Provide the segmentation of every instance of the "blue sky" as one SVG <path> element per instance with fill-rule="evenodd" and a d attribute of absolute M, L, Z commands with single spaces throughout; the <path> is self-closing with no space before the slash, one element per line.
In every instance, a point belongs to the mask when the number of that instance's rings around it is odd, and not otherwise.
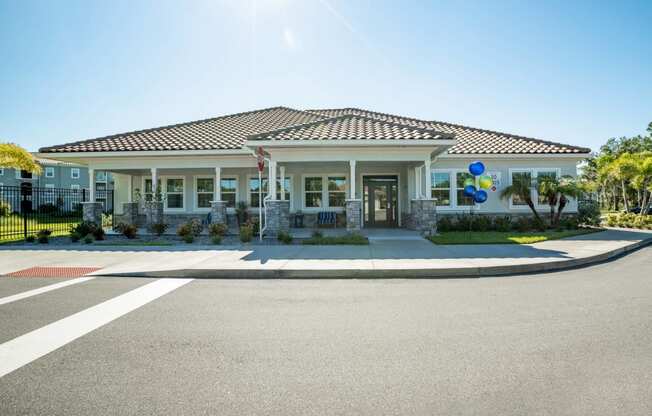
<path fill-rule="evenodd" d="M 464 2 L 351 0 L 133 1 L 0 1 L 0 140 L 17 142 L 30 150 L 53 144 L 279 105 L 301 108 L 359 107 L 427 119 L 441 120 L 598 148 L 608 137 L 643 133 L 652 116 L 652 1 L 631 2 L 500 1 Z"/>

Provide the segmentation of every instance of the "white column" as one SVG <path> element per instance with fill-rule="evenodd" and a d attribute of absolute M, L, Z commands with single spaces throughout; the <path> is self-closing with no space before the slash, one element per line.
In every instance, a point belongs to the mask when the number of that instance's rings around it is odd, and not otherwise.
<path fill-rule="evenodd" d="M 133 197 L 132 184 L 133 180 L 132 175 L 125 175 L 127 176 L 128 184 L 128 195 L 127 202 L 131 203 L 132 201 L 133 203 Z"/>
<path fill-rule="evenodd" d="M 92 167 L 88 169 L 89 181 L 89 202 L 95 202 L 95 171 Z"/>
<path fill-rule="evenodd" d="M 281 200 L 285 201 L 285 166 L 281 166 L 279 167 L 280 175 L 280 188 Z"/>
<path fill-rule="evenodd" d="M 431 162 L 430 158 L 427 158 L 424 162 L 425 184 L 425 199 L 432 199 L 432 183 L 431 166 Z"/>
<path fill-rule="evenodd" d="M 356 199 L 356 160 L 351 160 L 349 161 L 350 167 L 350 199 Z"/>
<path fill-rule="evenodd" d="M 155 197 L 157 192 L 158 182 L 158 173 L 157 168 L 151 168 L 152 191 L 153 201 Z"/>
<path fill-rule="evenodd" d="M 268 195 L 271 195 L 271 199 L 274 200 L 276 199 L 276 170 L 277 162 L 272 160 L 271 160 L 269 164 L 268 187 Z"/>
<path fill-rule="evenodd" d="M 415 167 L 415 199 L 421 199 L 421 168 L 422 167 L 419 166 Z"/>
<path fill-rule="evenodd" d="M 214 191 L 214 201 L 221 201 L 221 167 L 215 167 Z"/>

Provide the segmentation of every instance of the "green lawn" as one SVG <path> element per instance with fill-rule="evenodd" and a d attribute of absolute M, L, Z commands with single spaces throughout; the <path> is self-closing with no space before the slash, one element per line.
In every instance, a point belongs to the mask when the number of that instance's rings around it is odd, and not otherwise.
<path fill-rule="evenodd" d="M 369 243 L 367 238 L 359 234 L 350 234 L 342 236 L 313 236 L 309 238 L 302 241 L 302 244 L 307 245 L 368 245 Z"/>
<path fill-rule="evenodd" d="M 143 241 L 139 242 L 137 241 L 135 242 L 98 242 L 94 245 L 103 246 L 146 246 L 144 247 L 153 246 L 171 246 L 175 245 L 174 243 L 165 241 Z"/>
<path fill-rule="evenodd" d="M 595 232 L 600 230 L 592 229 L 579 229 L 577 230 L 568 230 L 560 231 L 552 230 L 540 232 L 539 231 L 527 232 L 497 232 L 493 231 L 483 232 L 464 232 L 460 231 L 448 232 L 443 232 L 438 235 L 429 238 L 434 244 L 528 244 L 586 234 Z"/>
<path fill-rule="evenodd" d="M 56 236 L 69 235 L 69 230 L 72 225 L 78 224 L 82 220 L 78 217 L 70 217 L 54 218 L 51 216 L 39 216 L 29 219 L 27 225 L 28 235 L 35 235 L 39 230 L 46 229 L 52 230 L 52 236 Z M 24 238 L 23 231 L 23 218 L 17 215 L 10 215 L 12 216 L 0 218 L 0 243 L 21 240 Z"/>

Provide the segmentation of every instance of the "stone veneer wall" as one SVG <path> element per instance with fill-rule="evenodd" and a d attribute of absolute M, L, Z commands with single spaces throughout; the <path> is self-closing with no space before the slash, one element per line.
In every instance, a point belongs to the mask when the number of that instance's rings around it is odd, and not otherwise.
<path fill-rule="evenodd" d="M 360 231 L 362 227 L 362 200 L 348 199 L 346 202 L 346 223 L 347 231 L 352 232 Z"/>
<path fill-rule="evenodd" d="M 289 231 L 290 221 L 289 210 L 290 202 L 286 200 L 271 200 L 267 202 L 266 225 L 265 233 L 270 236 L 276 236 L 280 231 Z"/>
<path fill-rule="evenodd" d="M 146 201 L 144 207 L 146 219 L 146 226 L 148 227 L 154 224 L 163 223 L 167 223 L 165 218 L 163 214 L 163 202 L 155 201 Z"/>
<path fill-rule="evenodd" d="M 102 224 L 103 204 L 100 202 L 82 202 L 82 217 L 84 222 L 91 222 L 99 225 Z"/>
<path fill-rule="evenodd" d="M 227 224 L 228 219 L 227 218 L 227 201 L 211 201 L 211 223 L 216 224 L 216 223 Z"/>
<path fill-rule="evenodd" d="M 437 221 L 436 200 L 432 199 L 415 199 L 411 201 L 411 213 L 409 227 L 411 229 L 419 231 L 424 234 L 432 234 L 436 233 L 437 227 Z"/>

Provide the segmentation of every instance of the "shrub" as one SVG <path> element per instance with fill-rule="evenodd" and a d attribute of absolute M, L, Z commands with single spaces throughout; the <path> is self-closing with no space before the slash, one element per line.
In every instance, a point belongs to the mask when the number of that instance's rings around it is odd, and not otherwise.
<path fill-rule="evenodd" d="M 471 216 L 469 215 L 457 215 L 456 219 L 455 230 L 456 231 L 471 231 L 472 229 L 473 224 L 473 220 Z"/>
<path fill-rule="evenodd" d="M 80 234 L 79 234 L 76 232 L 71 232 L 70 235 L 71 242 L 78 242 L 81 238 Z"/>
<path fill-rule="evenodd" d="M 472 231 L 481 232 L 485 232 L 490 230 L 492 225 L 491 219 L 485 216 L 473 216 L 471 219 L 471 227 Z"/>
<path fill-rule="evenodd" d="M 503 216 L 505 217 L 496 217 L 494 220 L 493 228 L 497 231 L 502 232 L 506 232 L 510 231 L 512 226 L 512 222 L 511 217 L 507 216 Z"/>
<path fill-rule="evenodd" d="M 30 243 L 34 243 L 36 241 L 36 237 L 34 235 L 30 235 L 26 238 L 26 242 Z"/>
<path fill-rule="evenodd" d="M 569 217 L 564 217 L 560 220 L 559 227 L 561 229 L 573 230 L 579 228 L 579 222 L 577 218 L 573 216 L 567 216 Z"/>
<path fill-rule="evenodd" d="M 321 238 L 323 237 L 323 233 L 322 232 L 318 230 L 314 230 L 312 233 L 312 238 Z"/>
<path fill-rule="evenodd" d="M 90 235 L 86 235 L 88 236 L 84 237 L 83 242 L 86 244 L 90 244 L 94 241 L 92 236 Z"/>
<path fill-rule="evenodd" d="M 38 206 L 38 210 L 37 208 L 38 213 L 43 214 L 56 214 L 59 210 L 59 208 L 55 205 L 51 203 L 46 203 Z"/>
<path fill-rule="evenodd" d="M 513 229 L 520 232 L 526 232 L 532 229 L 533 229 L 532 222 L 529 217 L 524 217 L 522 216 L 517 218 L 517 220 L 512 223 Z"/>
<path fill-rule="evenodd" d="M 252 240 L 253 234 L 253 228 L 251 224 L 245 224 L 240 227 L 239 236 L 241 242 L 249 242 Z"/>
<path fill-rule="evenodd" d="M 168 224 L 162 223 L 156 223 L 149 226 L 150 231 L 157 236 L 160 236 L 164 234 L 168 227 Z"/>
<path fill-rule="evenodd" d="M 279 241 L 285 244 L 289 244 L 291 243 L 293 239 L 292 235 L 288 232 L 284 231 L 280 231 L 277 236 L 278 241 Z"/>
<path fill-rule="evenodd" d="M 213 244 L 217 245 L 221 244 L 222 240 L 222 237 L 218 235 L 213 235 L 215 236 L 212 236 L 211 240 Z"/>
<path fill-rule="evenodd" d="M 182 237 L 183 241 L 188 244 L 190 244 L 194 242 L 195 236 L 192 234 L 187 234 L 183 236 Z"/>
<path fill-rule="evenodd" d="M 135 224 L 119 223 L 115 228 L 116 230 L 129 239 L 134 239 L 136 236 L 137 232 L 137 228 Z"/>
<path fill-rule="evenodd" d="M 451 219 L 450 216 L 440 216 L 442 217 L 438 218 L 437 225 L 437 230 L 441 232 L 445 232 L 454 231 L 455 229 L 455 225 Z"/>
<path fill-rule="evenodd" d="M 42 229 L 41 231 L 40 229 L 36 235 L 36 237 L 39 243 L 44 244 L 50 243 L 49 242 L 49 238 L 52 233 L 52 231 L 48 229 Z"/>
<path fill-rule="evenodd" d="M 11 215 L 12 210 L 11 206 L 8 202 L 4 201 L 0 201 L 0 217 L 7 217 Z"/>
<path fill-rule="evenodd" d="M 100 241 L 105 239 L 105 232 L 102 227 L 98 227 L 91 233 L 94 239 Z"/>
<path fill-rule="evenodd" d="M 600 209 L 599 205 L 596 201 L 592 201 L 588 200 L 586 201 L 580 201 L 578 205 L 578 216 L 577 218 L 579 223 L 582 224 L 596 226 L 600 224 Z"/>
<path fill-rule="evenodd" d="M 210 236 L 213 237 L 218 236 L 222 237 L 226 234 L 228 230 L 228 226 L 226 224 L 222 223 L 214 223 L 209 225 L 208 230 Z"/>
<path fill-rule="evenodd" d="M 197 219 L 192 219 L 188 221 L 179 225 L 177 229 L 177 235 L 183 238 L 188 235 L 190 235 L 194 237 L 199 236 L 203 228 L 201 221 Z"/>
<path fill-rule="evenodd" d="M 362 235 L 357 233 L 352 233 L 343 236 L 333 237 L 312 237 L 301 242 L 306 245 L 368 245 L 368 239 Z"/>
<path fill-rule="evenodd" d="M 239 226 L 245 225 L 249 219 L 249 215 L 247 207 L 247 204 L 243 201 L 239 201 L 235 210 L 238 223 Z"/>
<path fill-rule="evenodd" d="M 99 228 L 97 224 L 90 222 L 85 221 L 71 227 L 70 234 L 76 233 L 82 238 L 86 237 L 86 236 L 95 232 Z"/>

